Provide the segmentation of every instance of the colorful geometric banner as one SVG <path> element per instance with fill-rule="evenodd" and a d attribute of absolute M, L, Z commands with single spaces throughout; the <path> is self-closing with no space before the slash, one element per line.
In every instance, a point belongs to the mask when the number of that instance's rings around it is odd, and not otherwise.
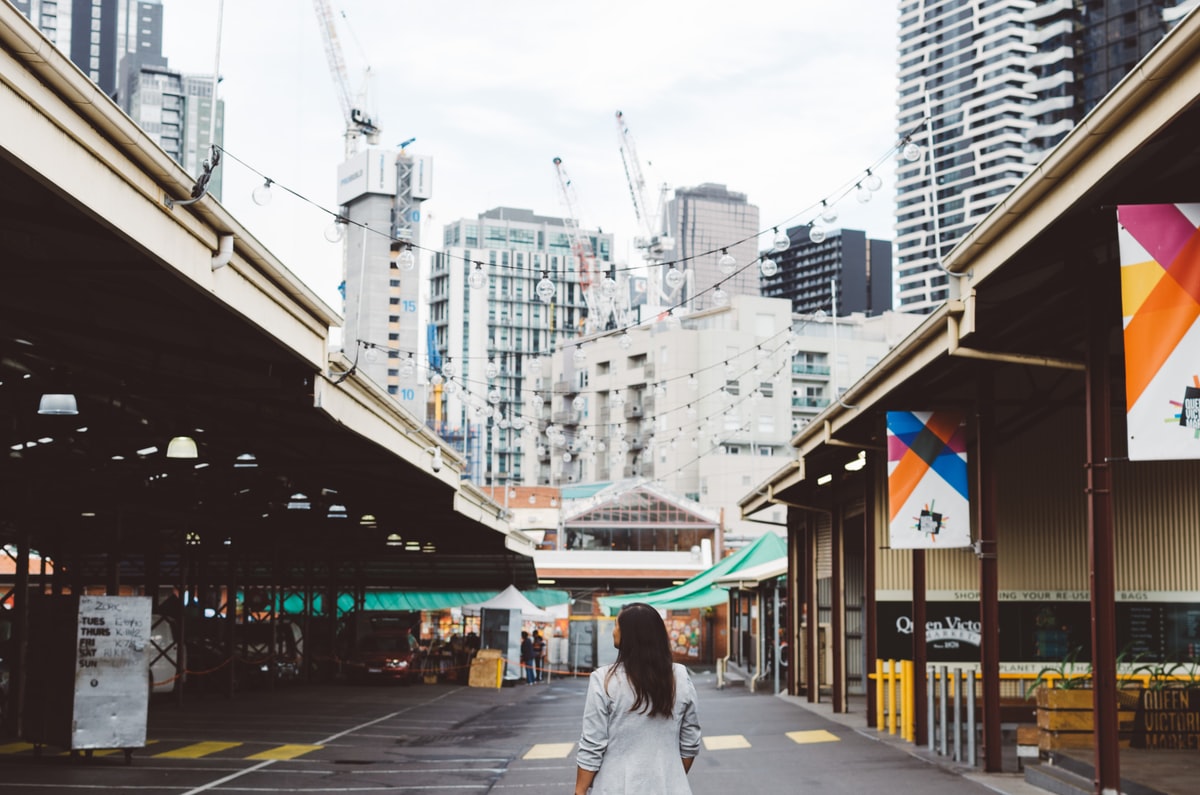
<path fill-rule="evenodd" d="M 889 528 L 890 547 L 923 549 L 965 547 L 971 545 L 967 463 L 964 416 L 956 412 L 887 412 Z"/>
<path fill-rule="evenodd" d="M 1200 458 L 1200 230 L 1200 204 L 1160 204 L 1118 206 L 1118 220 L 1124 336 L 1128 451 L 1130 460 L 1163 460 Z"/>

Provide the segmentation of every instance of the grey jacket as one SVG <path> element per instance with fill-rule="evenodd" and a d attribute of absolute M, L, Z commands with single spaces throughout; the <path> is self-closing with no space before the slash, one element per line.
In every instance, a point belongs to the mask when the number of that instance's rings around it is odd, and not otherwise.
<path fill-rule="evenodd" d="M 583 718 L 582 732 L 576 757 L 577 764 L 583 769 L 598 771 L 591 789 L 592 795 L 691 795 L 681 758 L 699 755 L 701 735 L 696 706 L 696 690 L 685 667 L 674 663 L 676 700 L 671 718 L 655 717 L 629 711 L 635 698 L 633 689 L 621 668 L 616 669 L 605 691 L 605 679 L 611 665 L 603 667 L 591 673 Z"/>

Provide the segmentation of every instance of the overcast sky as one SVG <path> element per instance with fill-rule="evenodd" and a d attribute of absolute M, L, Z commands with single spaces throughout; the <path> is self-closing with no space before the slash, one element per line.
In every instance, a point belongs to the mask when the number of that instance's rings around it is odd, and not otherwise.
<path fill-rule="evenodd" d="M 434 157 L 434 198 L 424 204 L 422 245 L 437 249 L 443 225 L 503 205 L 561 217 L 565 212 L 552 159 L 559 156 L 573 182 L 581 225 L 615 233 L 618 262 L 639 262 L 631 243 L 638 227 L 619 151 L 615 111 L 623 110 L 651 187 L 723 183 L 759 207 L 764 228 L 799 224 L 813 217 L 806 209 L 832 195 L 887 153 L 895 141 L 896 7 L 894 0 L 843 0 L 832 2 L 626 0 L 410 3 L 396 0 L 331 0 L 352 90 L 359 91 L 370 68 L 370 108 L 383 130 L 380 145 L 390 147 L 415 136 L 408 152 Z M 220 55 L 227 152 L 322 207 L 335 210 L 336 168 L 343 158 L 345 126 L 313 4 L 307 0 L 231 0 L 225 3 Z M 263 180 L 229 157 L 223 167 L 223 205 L 332 307 L 342 311 L 336 287 L 341 279 L 340 247 L 322 238 L 330 216 L 277 188 L 269 206 L 255 206 L 249 194 Z M 217 53 L 217 0 L 164 0 L 164 53 L 173 69 L 211 74 Z M 883 189 L 865 206 L 849 196 L 840 203 L 838 225 L 892 238 L 894 165 L 882 167 Z"/>

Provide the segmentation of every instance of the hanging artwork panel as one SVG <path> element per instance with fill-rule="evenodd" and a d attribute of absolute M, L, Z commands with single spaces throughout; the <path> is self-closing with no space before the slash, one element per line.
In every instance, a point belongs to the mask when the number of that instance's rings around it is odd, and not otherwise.
<path fill-rule="evenodd" d="M 1200 458 L 1200 204 L 1119 205 L 1118 216 L 1125 370 L 1128 453 L 1131 460 L 1167 460 Z"/>
<path fill-rule="evenodd" d="M 887 412 L 889 533 L 890 547 L 929 549 L 971 546 L 965 421 L 960 412 L 930 412 Z"/>

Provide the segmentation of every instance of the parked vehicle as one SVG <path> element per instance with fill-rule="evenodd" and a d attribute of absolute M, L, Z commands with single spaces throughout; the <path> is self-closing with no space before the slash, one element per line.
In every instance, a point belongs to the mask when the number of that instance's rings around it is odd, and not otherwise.
<path fill-rule="evenodd" d="M 338 638 L 338 647 L 342 673 L 349 681 L 360 682 L 376 679 L 410 682 L 420 677 L 421 652 L 415 638 L 420 625 L 420 613 L 404 611 L 354 611 L 344 616 Z"/>
<path fill-rule="evenodd" d="M 344 669 L 349 681 L 364 682 L 373 679 L 387 679 L 408 683 L 421 676 L 418 648 L 410 644 L 410 635 L 406 632 L 382 631 L 364 635 L 358 638 L 356 644 L 348 653 L 344 661 Z"/>
<path fill-rule="evenodd" d="M 298 681 L 301 673 L 301 661 L 298 643 L 299 629 L 292 621 L 255 621 L 237 625 L 235 632 L 238 679 L 251 687 Z"/>

